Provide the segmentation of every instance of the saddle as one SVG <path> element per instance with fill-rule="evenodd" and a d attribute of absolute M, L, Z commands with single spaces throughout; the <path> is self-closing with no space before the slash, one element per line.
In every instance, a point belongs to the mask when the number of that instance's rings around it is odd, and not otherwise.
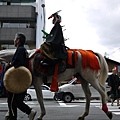
<path fill-rule="evenodd" d="M 42 54 L 37 53 L 34 58 L 34 61 L 33 66 L 35 75 L 39 77 L 40 76 L 42 75 L 45 76 L 53 75 L 54 73 L 56 64 L 58 64 L 59 68 L 58 66 L 58 74 L 64 72 L 66 69 L 66 64 L 65 60 L 63 60 L 59 62 L 53 62 L 50 64 L 46 65 L 42 65 L 41 62 L 42 61 L 47 58 L 43 58 L 45 57 L 41 55 Z"/>
<path fill-rule="evenodd" d="M 53 62 L 51 63 L 53 64 L 46 65 L 44 66 L 40 64 L 42 60 L 43 61 L 45 58 L 46 60 L 45 56 L 42 55 L 39 51 L 38 49 L 38 52 L 35 53 L 34 58 L 33 67 L 34 75 L 36 75 L 38 77 L 42 75 L 43 77 L 43 78 L 50 75 L 53 75 L 52 80 L 52 81 L 51 85 L 50 90 L 54 92 L 58 91 L 59 87 L 58 89 L 58 83 L 57 76 L 58 74 L 63 72 L 65 71 L 67 67 L 67 63 L 66 60 L 59 61 Z M 45 83 L 47 82 L 46 79 L 43 79 L 44 84 Z"/>

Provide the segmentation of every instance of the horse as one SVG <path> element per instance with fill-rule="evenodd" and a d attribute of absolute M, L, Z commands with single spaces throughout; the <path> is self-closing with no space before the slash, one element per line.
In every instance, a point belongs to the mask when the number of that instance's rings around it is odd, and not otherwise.
<path fill-rule="evenodd" d="M 82 65 L 83 57 L 79 50 L 75 50 L 75 51 L 77 54 L 77 58 L 75 64 L 75 66 L 71 68 L 65 68 L 67 69 L 63 72 L 58 74 L 57 76 L 58 82 L 69 79 L 73 76 L 75 75 L 80 81 L 84 92 L 85 94 L 86 100 L 85 109 L 82 115 L 79 116 L 77 120 L 84 120 L 86 116 L 90 115 L 89 114 L 90 104 L 91 92 L 89 88 L 89 84 L 90 84 L 100 93 L 102 105 L 102 109 L 108 117 L 110 119 L 112 119 L 112 112 L 109 111 L 107 105 L 107 100 L 105 86 L 105 82 L 107 78 L 108 70 L 108 66 L 105 59 L 100 53 L 94 52 L 94 54 L 98 62 L 98 64 L 95 61 L 94 66 L 94 67 L 98 65 L 99 64 L 99 69 L 95 69 L 91 68 L 92 67 L 88 65 L 84 66 Z M 34 87 L 36 92 L 37 98 L 38 101 L 40 106 L 41 110 L 39 117 L 38 116 L 37 120 L 42 120 L 45 115 L 46 115 L 46 111 L 43 100 L 42 90 L 41 86 L 43 83 L 43 76 L 41 73 L 38 77 L 35 73 L 34 69 L 36 69 L 34 64 L 36 60 L 40 60 L 41 53 L 39 52 L 35 52 L 31 55 L 30 60 L 30 69 L 32 76 L 32 84 Z M 52 82 L 53 75 L 47 75 L 47 82 Z M 94 59 L 91 58 L 87 58 L 86 60 L 90 62 Z"/>
<path fill-rule="evenodd" d="M 94 52 L 94 54 L 97 60 L 100 67 L 98 71 L 98 69 L 92 69 L 89 65 L 83 66 L 82 65 L 82 61 L 83 57 L 79 50 L 75 50 L 75 51 L 77 54 L 77 59 L 74 67 L 72 68 L 65 68 L 67 69 L 63 72 L 58 74 L 57 79 L 58 77 L 58 82 L 69 79 L 73 76 L 76 75 L 77 79 L 79 79 L 81 83 L 83 90 L 85 94 L 86 99 L 85 110 L 83 114 L 79 117 L 78 116 L 78 120 L 84 120 L 87 115 L 88 117 L 90 106 L 90 102 L 91 92 L 89 88 L 89 84 L 90 84 L 100 93 L 102 105 L 102 109 L 108 117 L 110 119 L 112 119 L 112 112 L 109 111 L 107 105 L 107 97 L 105 87 L 105 82 L 107 78 L 108 72 L 108 66 L 105 59 L 100 53 Z M 42 120 L 42 119 L 46 113 L 45 107 L 43 102 L 43 98 L 41 86 L 43 82 L 43 77 L 42 75 L 36 76 L 34 73 L 35 65 L 34 67 L 34 63 L 37 59 L 39 62 L 41 54 L 39 51 L 31 60 L 31 68 L 33 76 L 33 82 L 32 84 L 34 85 L 36 92 L 39 104 L 40 104 L 41 112 L 41 113 L 37 120 Z M 47 75 L 47 81 L 50 82 L 52 81 L 53 75 Z M 87 58 L 87 60 L 88 61 L 90 62 L 94 59 L 90 58 Z M 94 66 L 94 67 L 98 65 L 97 64 L 95 61 Z M 92 59 L 90 60 L 88 60 L 88 59 Z"/>

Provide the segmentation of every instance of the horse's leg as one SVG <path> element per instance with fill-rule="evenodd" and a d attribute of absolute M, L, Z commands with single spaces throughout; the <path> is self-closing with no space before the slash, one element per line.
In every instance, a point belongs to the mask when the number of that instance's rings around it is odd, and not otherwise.
<path fill-rule="evenodd" d="M 80 78 L 81 83 L 83 91 L 84 91 L 86 99 L 85 110 L 83 114 L 77 119 L 79 120 L 84 120 L 85 117 L 89 114 L 90 102 L 91 93 L 89 87 L 89 85 L 87 81 Z"/>
<path fill-rule="evenodd" d="M 104 92 L 106 95 L 106 101 L 108 98 L 106 91 L 106 87 L 105 89 L 106 86 L 104 86 L 100 84 L 99 84 L 101 88 Z"/>
<path fill-rule="evenodd" d="M 36 120 L 42 120 L 43 116 L 47 113 L 46 112 L 43 100 L 42 89 L 41 84 L 42 86 L 42 79 L 38 78 L 40 77 L 35 77 L 33 81 L 33 84 L 35 88 L 38 102 L 39 102 L 41 110 L 41 113 L 38 119 Z"/>
<path fill-rule="evenodd" d="M 106 113 L 110 120 L 111 118 L 112 120 L 112 116 L 113 117 L 111 112 L 108 111 L 108 109 L 106 101 L 106 97 L 105 88 L 100 84 L 99 84 L 98 80 L 96 80 L 90 84 L 100 93 L 102 102 L 102 110 Z"/>

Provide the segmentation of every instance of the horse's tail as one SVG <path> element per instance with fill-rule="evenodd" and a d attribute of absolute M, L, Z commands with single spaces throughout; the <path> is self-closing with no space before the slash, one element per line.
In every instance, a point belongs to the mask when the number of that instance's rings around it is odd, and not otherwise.
<path fill-rule="evenodd" d="M 108 67 L 107 63 L 105 59 L 101 54 L 97 53 L 94 53 L 98 56 L 100 63 L 100 69 L 101 67 L 100 72 L 99 79 L 98 79 L 100 84 L 105 92 L 106 94 L 106 90 L 105 83 L 107 79 L 108 75 Z M 107 93 L 106 95 L 106 99 L 108 99 Z"/>
<path fill-rule="evenodd" d="M 100 68 L 101 68 L 100 72 L 100 76 L 99 81 L 101 84 L 101 85 L 105 86 L 105 84 L 108 74 L 108 66 L 106 61 L 104 57 L 99 53 L 94 53 L 98 56 L 100 63 Z"/>

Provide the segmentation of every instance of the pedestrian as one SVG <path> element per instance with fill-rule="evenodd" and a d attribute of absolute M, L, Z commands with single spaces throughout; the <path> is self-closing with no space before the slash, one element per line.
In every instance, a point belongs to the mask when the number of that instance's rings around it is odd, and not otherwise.
<path fill-rule="evenodd" d="M 33 120 L 36 114 L 36 111 L 35 110 L 30 108 L 27 104 L 24 103 L 24 98 L 26 94 L 27 90 L 21 93 L 16 94 L 12 93 L 9 90 L 8 93 L 8 98 L 7 100 L 8 104 L 8 108 L 9 108 L 8 112 L 5 117 L 6 118 L 7 116 L 8 120 L 17 120 L 17 108 L 21 110 L 23 112 L 27 114 L 28 114 L 28 116 L 29 120 Z M 13 66 L 15 68 L 19 68 L 17 67 L 23 66 L 27 68 L 28 68 L 28 53 L 24 46 L 26 39 L 25 35 L 22 33 L 17 33 L 15 36 L 14 42 L 14 46 L 17 48 L 14 55 L 13 56 L 10 66 L 12 67 Z"/>
<path fill-rule="evenodd" d="M 120 104 L 119 105 L 120 91 L 120 80 L 118 75 L 117 74 L 117 69 L 115 66 L 112 70 L 112 74 L 108 77 L 108 85 L 110 86 L 111 96 L 111 106 L 115 105 L 113 104 L 116 99 L 117 101 L 117 106 L 119 106 Z"/>

